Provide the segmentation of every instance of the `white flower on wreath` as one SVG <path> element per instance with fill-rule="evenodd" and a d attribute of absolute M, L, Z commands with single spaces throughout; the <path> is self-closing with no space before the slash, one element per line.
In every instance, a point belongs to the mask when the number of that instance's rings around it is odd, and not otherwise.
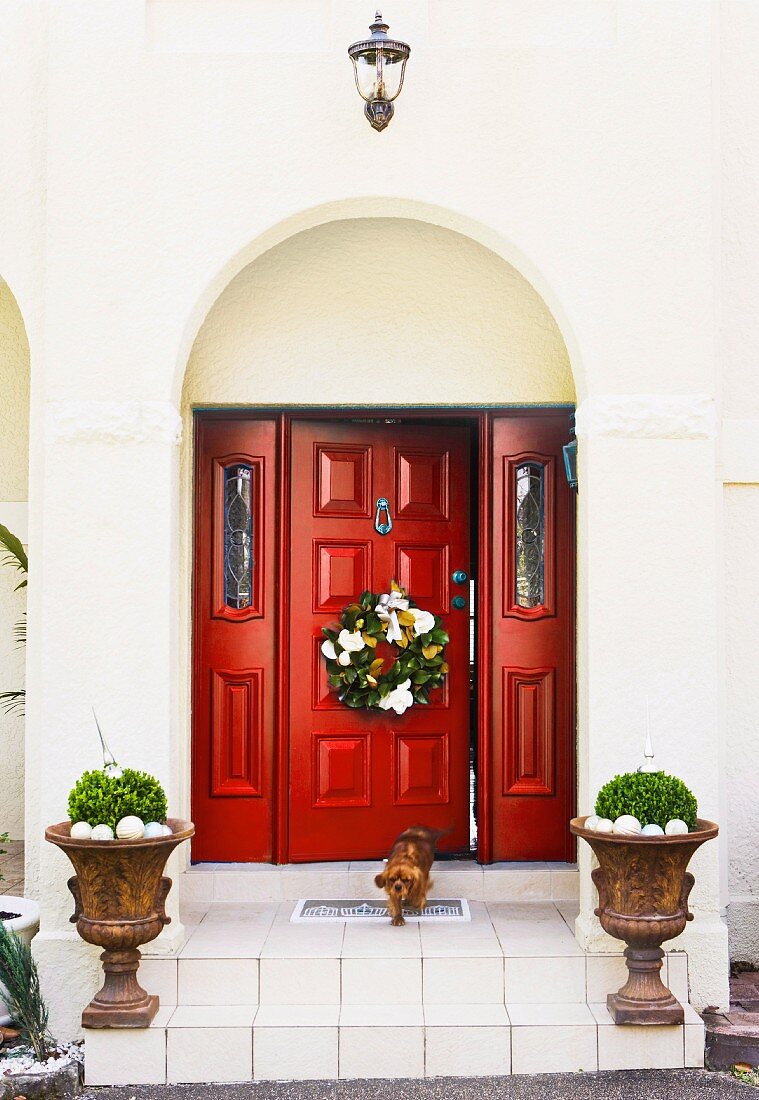
<path fill-rule="evenodd" d="M 350 632 L 346 629 L 340 631 L 337 640 L 338 644 L 349 653 L 354 652 L 358 652 L 364 649 L 366 644 L 360 631 Z"/>
<path fill-rule="evenodd" d="M 435 617 L 432 613 L 416 608 L 410 608 L 408 612 L 414 616 L 413 630 L 417 637 L 423 634 L 428 633 L 435 628 Z"/>
<path fill-rule="evenodd" d="M 325 657 L 331 660 L 337 660 L 337 654 L 334 646 L 334 642 L 330 639 L 326 637 L 321 646 L 321 650 Z"/>
<path fill-rule="evenodd" d="M 343 651 L 338 655 L 337 660 L 341 666 L 346 667 L 351 663 L 350 653 L 346 651 Z"/>
<path fill-rule="evenodd" d="M 408 708 L 412 706 L 414 701 L 412 693 L 410 689 L 412 680 L 408 679 L 395 687 L 390 693 L 380 700 L 378 707 L 384 710 L 388 710 L 393 709 L 398 715 L 402 715 Z"/>

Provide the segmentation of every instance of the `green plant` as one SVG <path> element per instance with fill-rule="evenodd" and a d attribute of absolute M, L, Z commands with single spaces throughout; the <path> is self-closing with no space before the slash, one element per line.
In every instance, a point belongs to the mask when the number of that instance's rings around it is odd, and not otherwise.
<path fill-rule="evenodd" d="M 91 825 L 106 824 L 115 830 L 118 821 L 123 817 L 133 815 L 147 821 L 165 822 L 167 811 L 167 802 L 165 793 L 159 781 L 146 773 L 125 768 L 121 776 L 117 777 L 107 775 L 102 771 L 91 771 L 83 774 L 69 794 L 68 812 L 71 822 L 85 821 Z"/>
<path fill-rule="evenodd" d="M 15 591 L 27 586 L 28 564 L 28 557 L 19 538 L 10 532 L 4 525 L 0 524 L 0 565 L 7 565 L 23 574 L 22 578 L 16 586 Z M 25 702 L 25 691 L 21 689 L 0 692 L 0 706 L 9 713 L 14 711 L 23 714 Z M 14 626 L 14 635 L 19 646 L 26 643 L 26 615 Z"/>
<path fill-rule="evenodd" d="M 697 828 L 697 799 L 680 779 L 661 772 L 634 772 L 616 776 L 600 789 L 594 809 L 597 815 L 613 820 L 622 815 L 634 815 L 643 825 L 654 823 L 664 828 L 669 820 L 677 818 L 683 820 L 691 831 Z"/>
<path fill-rule="evenodd" d="M 38 1061 L 45 1061 L 49 1055 L 48 1009 L 41 992 L 38 971 L 29 945 L 0 922 L 0 977 L 5 987 L 5 998 L 9 1013 L 31 1045 Z"/>

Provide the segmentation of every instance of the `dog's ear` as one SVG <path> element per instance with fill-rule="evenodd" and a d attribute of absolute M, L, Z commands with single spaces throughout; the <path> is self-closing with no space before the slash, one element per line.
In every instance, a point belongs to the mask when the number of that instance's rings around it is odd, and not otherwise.
<path fill-rule="evenodd" d="M 386 872 L 381 872 L 375 876 L 374 882 L 377 887 L 381 889 L 385 888 L 386 882 Z"/>

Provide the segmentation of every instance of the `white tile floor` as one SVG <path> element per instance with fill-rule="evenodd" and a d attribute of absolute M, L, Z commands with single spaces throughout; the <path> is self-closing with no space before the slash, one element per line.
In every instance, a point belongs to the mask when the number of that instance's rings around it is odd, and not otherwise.
<path fill-rule="evenodd" d="M 186 876 L 203 883 L 182 910 L 190 935 L 177 957 L 146 957 L 140 974 L 145 987 L 161 996 L 162 1008 L 152 1028 L 142 1031 L 89 1031 L 86 1037 L 86 1078 L 88 1085 L 247 1080 L 478 1075 L 692 1065 L 703 1063 L 703 1023 L 687 1004 L 685 1026 L 666 1028 L 614 1027 L 605 1006 L 606 994 L 618 988 L 625 976 L 622 955 L 585 956 L 573 936 L 576 902 L 551 898 L 553 877 L 577 872 L 527 867 L 517 871 L 495 868 L 513 885 L 512 900 L 482 901 L 492 889 L 482 868 L 472 863 L 449 873 L 474 885 L 450 892 L 470 898 L 472 923 L 437 925 L 290 924 L 293 900 L 250 898 L 251 889 L 234 883 L 262 882 L 264 894 L 280 891 L 285 868 L 215 870 Z M 687 955 L 675 952 L 666 959 L 663 977 L 682 1001 L 688 1000 Z M 339 871 L 308 868 L 317 887 L 331 874 L 342 875 L 341 896 L 359 896 L 345 887 L 345 877 L 367 875 L 366 866 L 347 865 Z M 446 894 L 444 864 L 435 874 L 438 897 Z M 309 891 L 292 888 L 297 876 L 291 868 L 289 890 L 301 897 Z M 537 874 L 545 880 L 538 888 L 521 877 Z M 559 877 L 557 891 L 571 892 Z"/>

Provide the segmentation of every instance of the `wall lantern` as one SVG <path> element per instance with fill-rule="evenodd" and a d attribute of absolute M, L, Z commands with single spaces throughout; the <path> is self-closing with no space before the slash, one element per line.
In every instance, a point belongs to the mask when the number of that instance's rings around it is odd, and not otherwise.
<path fill-rule="evenodd" d="M 402 90 L 406 63 L 410 53 L 409 45 L 401 41 L 388 38 L 388 24 L 383 22 L 381 12 L 377 10 L 374 23 L 370 26 L 371 38 L 356 42 L 349 47 L 348 54 L 353 63 L 357 90 L 365 102 L 364 112 L 372 127 L 378 131 L 384 130 L 393 116 L 394 111 L 393 102 Z"/>
<path fill-rule="evenodd" d="M 563 447 L 563 455 L 566 475 L 568 483 L 571 489 L 577 491 L 578 487 L 577 462 L 577 440 L 573 439 Z"/>

